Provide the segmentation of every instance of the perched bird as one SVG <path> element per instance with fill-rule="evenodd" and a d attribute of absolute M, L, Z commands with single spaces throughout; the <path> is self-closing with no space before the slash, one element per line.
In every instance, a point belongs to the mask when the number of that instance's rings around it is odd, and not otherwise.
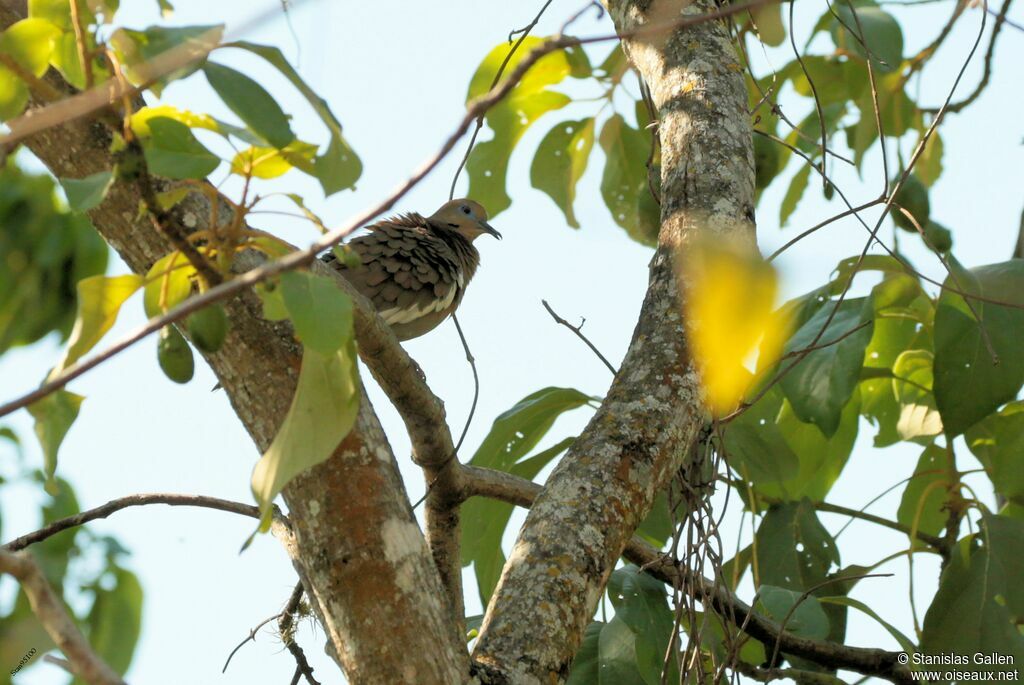
<path fill-rule="evenodd" d="M 446 203 L 428 218 L 415 213 L 396 216 L 368 226 L 369 232 L 348 242 L 347 247 L 356 258 L 347 262 L 330 252 L 320 258 L 333 267 L 362 294 L 372 301 L 381 317 L 389 324 L 400 341 L 416 338 L 435 328 L 457 308 L 479 264 L 479 254 L 472 241 L 485 233 L 500 239 L 502 235 L 487 223 L 487 213 L 481 205 L 469 199 L 456 199 Z"/>

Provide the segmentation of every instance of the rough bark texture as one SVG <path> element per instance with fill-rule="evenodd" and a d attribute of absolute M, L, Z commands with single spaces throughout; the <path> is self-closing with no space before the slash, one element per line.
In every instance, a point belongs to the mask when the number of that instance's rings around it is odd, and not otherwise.
<path fill-rule="evenodd" d="M 287 546 L 332 646 L 353 683 L 460 683 L 468 667 L 464 649 L 450 623 L 448 607 L 429 551 L 415 521 L 392 452 L 370 403 L 364 396 L 356 427 L 327 461 L 296 479 L 283 491 L 295 532 L 295 543 Z M 289 326 L 264 321 L 258 297 L 250 291 L 225 303 L 232 328 L 221 351 L 206 357 L 259 450 L 268 447 L 289 407 L 300 363 L 300 351 Z M 172 248 L 147 220 L 138 218 L 139 196 L 132 185 L 117 183 L 101 206 L 89 213 L 96 227 L 135 273 L 143 273 Z M 111 168 L 109 128 L 98 120 L 70 124 L 35 135 L 27 145 L 56 176 L 78 178 Z M 356 326 L 360 347 L 369 347 L 376 375 L 387 378 L 385 391 L 415 393 L 414 365 L 362 299 L 357 305 Z M 174 220 L 187 229 L 204 229 L 211 206 L 195 193 L 174 209 Z M 434 398 L 413 421 L 423 435 L 427 424 L 444 417 L 443 407 Z M 452 442 L 446 428 L 423 451 L 442 450 Z M 0 3 L 0 29 L 21 17 Z M 51 83 L 69 93 L 68 85 L 50 76 Z M 432 436 L 440 431 L 434 422 Z"/>
<path fill-rule="evenodd" d="M 628 353 L 601 408 L 551 476 L 528 517 L 505 568 L 486 615 L 474 659 L 483 678 L 520 684 L 563 682 L 607 580 L 633 531 L 649 510 L 656 493 L 678 469 L 705 420 L 698 375 L 692 369 L 686 343 L 679 284 L 685 289 L 685 273 L 677 281 L 676 256 L 694 239 L 727 235 L 754 245 L 753 205 L 754 177 L 751 136 L 744 80 L 724 23 L 716 20 L 654 36 L 623 40 L 627 55 L 650 87 L 659 114 L 662 155 L 662 222 L 658 249 L 651 264 L 649 288 Z M 663 23 L 716 10 L 713 0 L 688 3 L 669 0 L 607 2 L 618 31 L 623 34 L 649 23 Z"/>

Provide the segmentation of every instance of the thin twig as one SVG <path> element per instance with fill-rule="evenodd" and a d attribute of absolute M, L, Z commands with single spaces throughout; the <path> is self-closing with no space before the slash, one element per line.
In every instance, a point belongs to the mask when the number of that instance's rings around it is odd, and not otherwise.
<path fill-rule="evenodd" d="M 893 573 L 864 573 L 866 574 L 848 575 L 840 576 L 829 578 L 814 585 L 803 592 L 789 609 L 780 624 L 779 629 L 779 636 L 775 641 L 773 651 L 768 663 L 772 664 L 776 664 L 780 651 L 781 637 L 785 632 L 786 627 L 788 623 L 801 603 L 811 596 L 813 592 L 824 587 L 840 582 L 870 578 L 893 577 Z"/>
<path fill-rule="evenodd" d="M 542 300 L 542 304 L 555 321 L 555 322 L 568 328 L 581 340 L 590 348 L 612 374 L 614 377 L 618 371 L 599 350 L 582 332 L 583 320 L 579 326 L 574 326 L 555 312 L 546 300 Z"/>
<path fill-rule="evenodd" d="M 80 0 L 70 0 L 70 15 L 76 43 L 79 61 L 80 61 L 84 77 L 85 85 L 87 90 L 92 88 L 94 84 L 94 79 L 92 71 L 92 67 L 86 40 L 85 28 L 79 4 Z"/>
<path fill-rule="evenodd" d="M 1008 23 L 1006 16 L 1013 0 L 1005 0 L 997 14 L 990 10 L 986 4 L 985 9 L 986 13 L 994 13 L 995 19 L 992 35 L 985 56 L 982 78 L 973 91 L 963 100 L 944 107 L 947 113 L 956 113 L 961 111 L 977 100 L 989 84 L 992 72 L 992 65 L 996 42 L 1003 25 Z M 938 113 L 939 108 L 922 108 L 921 111 L 929 113 Z"/>
<path fill-rule="evenodd" d="M 260 519 L 259 507 L 208 496 L 160 493 L 130 495 L 116 499 L 94 508 L 53 522 L 36 531 L 20 536 L 3 545 L 0 549 L 12 552 L 20 550 L 44 540 L 65 530 L 83 525 L 93 520 L 106 518 L 112 514 L 126 508 L 156 504 L 208 508 Z M 275 506 L 274 519 L 284 522 L 288 521 Z"/>
<path fill-rule="evenodd" d="M 488 90 L 493 90 L 498 83 L 505 69 L 513 56 L 526 39 L 531 31 L 537 24 L 553 0 L 547 0 L 532 21 L 523 28 L 511 31 L 508 40 L 511 44 L 513 40 L 512 35 L 521 34 L 519 38 L 509 50 L 499 67 Z M 484 123 L 484 113 L 481 113 L 477 120 L 465 153 L 460 162 L 453 177 L 450 189 L 449 200 L 453 199 L 457 182 L 471 154 L 480 131 Z"/>
<path fill-rule="evenodd" d="M 251 641 L 255 643 L 255 637 L 259 630 L 273 621 L 278 619 L 286 613 L 282 611 L 263 620 L 251 629 L 248 635 L 230 652 L 222 669 L 222 674 L 225 673 L 231 661 L 236 653 L 246 644 Z"/>
<path fill-rule="evenodd" d="M 453 458 L 459 451 L 466 437 L 476 410 L 479 397 L 480 386 L 478 373 L 474 357 L 469 346 L 456 314 L 452 313 L 452 318 L 463 346 L 466 355 L 466 359 L 470 366 L 472 371 L 474 385 L 473 398 L 466 422 L 454 449 Z"/>
<path fill-rule="evenodd" d="M 471 101 L 463 118 L 438 151 L 419 167 L 387 197 L 340 228 L 329 231 L 307 248 L 294 251 L 276 260 L 271 261 L 186 300 L 160 317 L 156 317 L 104 351 L 75 363 L 34 390 L 0 406 L 0 417 L 26 406 L 65 386 L 71 381 L 166 325 L 177 322 L 195 311 L 284 272 L 308 265 L 316 259 L 316 255 L 339 243 L 352 232 L 365 225 L 388 210 L 437 167 L 480 114 L 484 113 L 507 95 L 534 64 L 547 54 L 571 46 L 618 40 L 624 37 L 639 36 L 672 28 L 681 28 L 719 19 L 766 4 L 769 0 L 755 0 L 749 3 L 726 6 L 714 12 L 658 24 L 644 25 L 628 32 L 583 38 L 560 35 L 546 41 L 529 52 L 516 66 L 509 78 L 487 93 Z M 6 144 L 15 134 L 14 130 L 6 137 L 0 137 L 0 145 Z M 59 119 L 33 130 L 38 131 L 65 120 Z M 18 132 L 19 141 L 24 132 Z"/>
<path fill-rule="evenodd" d="M 281 638 L 288 650 L 296 661 L 296 674 L 293 678 L 293 682 L 297 682 L 296 678 L 300 676 L 304 677 L 309 685 L 320 685 L 313 675 L 313 669 L 306 657 L 304 652 L 295 639 L 294 633 L 295 615 L 299 613 L 304 590 L 301 580 L 295 587 L 284 609 L 278 617 L 278 627 Z"/>

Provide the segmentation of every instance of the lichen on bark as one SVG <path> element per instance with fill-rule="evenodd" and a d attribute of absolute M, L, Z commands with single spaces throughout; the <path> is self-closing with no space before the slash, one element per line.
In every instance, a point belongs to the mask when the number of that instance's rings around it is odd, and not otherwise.
<path fill-rule="evenodd" d="M 650 509 L 656 494 L 678 470 L 706 419 L 698 375 L 693 369 L 687 347 L 680 287 L 685 290 L 686 276 L 677 274 L 677 255 L 694 240 L 727 235 L 754 246 L 753 202 L 754 182 L 751 131 L 744 80 L 724 22 L 717 19 L 657 33 L 642 32 L 644 26 L 669 24 L 716 11 L 713 0 L 655 2 L 606 2 L 628 58 L 650 88 L 658 114 L 662 162 L 662 220 L 657 251 L 651 263 L 649 287 L 627 355 L 600 409 L 557 467 L 534 504 L 507 563 L 484 620 L 474 660 L 487 674 L 500 673 L 512 684 L 557 683 L 567 678 L 573 657 L 608 579 L 632 532 Z"/>

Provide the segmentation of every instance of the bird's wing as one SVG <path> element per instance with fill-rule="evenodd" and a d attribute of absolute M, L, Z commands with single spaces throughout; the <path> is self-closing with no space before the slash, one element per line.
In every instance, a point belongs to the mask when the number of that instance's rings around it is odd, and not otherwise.
<path fill-rule="evenodd" d="M 403 219 L 401 224 L 390 221 L 373 225 L 369 233 L 349 242 L 348 247 L 359 257 L 361 264 L 357 267 L 347 267 L 329 253 L 324 259 L 335 267 L 365 296 L 373 302 L 382 318 L 391 325 L 410 323 L 422 317 L 446 310 L 456 303 L 458 296 L 464 285 L 459 269 L 451 250 L 444 241 L 431 234 L 425 227 Z"/>

